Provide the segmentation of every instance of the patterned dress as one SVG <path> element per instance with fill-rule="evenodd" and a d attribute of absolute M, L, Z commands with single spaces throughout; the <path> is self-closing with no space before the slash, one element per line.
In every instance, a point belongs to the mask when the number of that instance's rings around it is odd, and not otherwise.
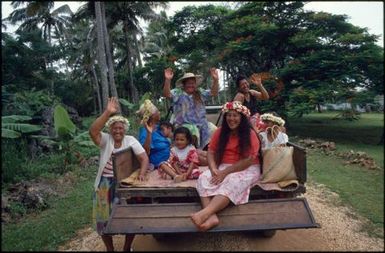
<path fill-rule="evenodd" d="M 180 149 L 176 147 L 171 148 L 170 157 L 167 162 L 164 162 L 169 166 L 175 168 L 175 165 L 179 166 L 179 167 L 183 173 L 187 172 L 188 169 L 191 163 L 193 163 L 193 169 L 190 175 L 188 175 L 187 179 L 196 179 L 198 178 L 200 174 L 198 166 L 199 161 L 198 159 L 198 155 L 196 149 L 193 145 L 190 144 L 183 149 Z M 164 173 L 163 170 L 162 173 Z"/>
<path fill-rule="evenodd" d="M 228 174 L 220 184 L 210 184 L 211 177 L 211 170 L 207 170 L 200 175 L 197 181 L 197 191 L 201 197 L 206 197 L 218 195 L 222 195 L 227 197 L 236 205 L 247 203 L 249 198 L 250 188 L 258 181 L 260 174 L 260 167 L 258 155 L 259 147 L 259 141 L 254 131 L 251 131 L 250 135 L 251 141 L 251 146 L 248 155 L 254 157 L 254 164 L 241 171 Z M 231 136 L 226 146 L 223 159 L 221 163 L 218 167 L 219 170 L 222 170 L 242 159 L 238 151 L 239 141 L 238 136 Z M 209 151 L 215 153 L 216 151 L 221 128 L 219 128 L 213 135 L 209 147 Z"/>
<path fill-rule="evenodd" d="M 210 133 L 207 120 L 206 115 L 205 103 L 211 95 L 211 91 L 200 88 L 199 89 L 203 103 L 195 103 L 193 96 L 186 93 L 180 88 L 176 88 L 171 90 L 173 104 L 174 118 L 172 123 L 174 123 L 178 126 L 184 126 L 188 128 L 193 135 L 197 136 L 198 140 L 198 146 L 201 148 L 205 147 L 209 141 L 210 137 Z"/>
<path fill-rule="evenodd" d="M 109 218 L 112 208 L 113 204 L 118 202 L 119 200 L 115 194 L 116 181 L 113 173 L 112 162 L 113 154 L 119 150 L 114 148 L 113 153 L 104 168 L 99 185 L 98 190 L 93 192 L 93 209 L 92 216 L 93 224 L 98 234 L 101 235 L 103 234 L 103 231 Z"/>

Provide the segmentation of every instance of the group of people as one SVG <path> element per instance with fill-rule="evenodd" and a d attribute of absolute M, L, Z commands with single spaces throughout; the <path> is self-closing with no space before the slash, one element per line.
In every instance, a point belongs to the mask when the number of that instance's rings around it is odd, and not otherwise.
<path fill-rule="evenodd" d="M 144 180 L 148 170 L 157 170 L 160 177 L 166 179 L 170 178 L 176 182 L 192 179 L 197 179 L 196 188 L 201 199 L 202 210 L 191 214 L 191 220 L 198 230 L 207 231 L 220 223 L 216 213 L 232 203 L 236 205 L 247 203 L 251 187 L 258 181 L 261 171 L 259 151 L 269 148 L 275 145 L 285 145 L 288 140 L 284 126 L 285 121 L 274 113 L 269 113 L 260 115 L 257 109 L 256 100 L 267 100 L 269 96 L 262 83 L 261 77 L 256 74 L 251 75 L 250 81 L 258 87 L 259 91 L 250 88 L 250 84 L 245 76 L 239 76 L 236 81 L 238 91 L 233 101 L 227 102 L 222 106 L 223 118 L 222 125 L 217 128 L 210 126 L 206 118 L 205 102 L 212 96 L 218 96 L 219 85 L 217 69 L 211 67 L 210 72 L 212 82 L 211 89 L 204 89 L 198 86 L 202 81 L 202 76 L 191 73 L 186 73 L 176 81 L 176 87 L 171 90 L 171 81 L 174 75 L 172 68 L 167 68 L 164 72 L 165 81 L 163 88 L 163 95 L 172 100 L 174 115 L 172 122 L 160 121 L 160 113 L 156 106 L 149 100 L 145 100 L 136 113 L 141 116 L 141 126 L 139 132 L 138 141 L 134 136 L 124 135 L 130 123 L 123 116 L 115 115 L 118 111 L 118 103 L 116 98 L 110 98 L 106 109 L 92 124 L 89 131 L 91 138 L 96 145 L 100 147 L 100 157 L 99 168 L 95 182 L 93 217 L 96 225 L 96 230 L 101 236 L 108 250 L 113 250 L 112 236 L 103 235 L 103 230 L 109 217 L 113 203 L 117 201 L 114 195 L 115 180 L 113 176 L 112 163 L 113 154 L 130 146 L 140 162 L 140 172 L 137 179 Z M 123 250 L 129 250 L 134 237 L 127 234 Z M 208 165 L 209 169 L 200 174 L 199 165 Z M 101 132 L 105 125 L 109 133 Z"/>

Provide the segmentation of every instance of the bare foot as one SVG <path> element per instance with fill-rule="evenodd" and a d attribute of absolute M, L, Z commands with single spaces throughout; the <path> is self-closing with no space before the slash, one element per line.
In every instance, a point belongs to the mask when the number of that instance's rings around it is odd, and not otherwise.
<path fill-rule="evenodd" d="M 177 183 L 184 181 L 183 180 L 183 176 L 181 175 L 176 175 L 174 178 L 174 182 Z"/>
<path fill-rule="evenodd" d="M 205 221 L 206 220 L 203 216 L 202 218 L 202 215 L 200 211 L 195 213 L 194 213 L 190 215 L 190 217 L 195 226 L 199 229 L 197 230 L 201 230 L 201 226 Z"/>
<path fill-rule="evenodd" d="M 211 215 L 204 223 L 203 223 L 199 226 L 201 231 L 206 231 L 218 225 L 219 224 L 219 220 L 216 214 Z"/>

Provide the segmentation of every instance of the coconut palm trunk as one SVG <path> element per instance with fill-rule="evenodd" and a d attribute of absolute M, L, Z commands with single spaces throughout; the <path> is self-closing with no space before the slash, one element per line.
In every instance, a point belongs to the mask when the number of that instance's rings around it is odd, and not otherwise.
<path fill-rule="evenodd" d="M 108 75 L 109 79 L 109 83 L 110 91 L 112 96 L 118 98 L 117 90 L 116 87 L 114 79 L 114 69 L 112 57 L 112 49 L 110 45 L 109 35 L 107 30 L 107 26 L 105 16 L 105 11 L 104 2 L 101 2 L 101 14 L 103 26 L 102 24 L 103 32 L 103 34 L 105 45 L 107 60 Z"/>
<path fill-rule="evenodd" d="M 103 112 L 102 107 L 101 97 L 100 93 L 100 89 L 97 76 L 94 65 L 92 65 L 91 68 L 91 75 L 90 73 L 91 78 L 91 82 L 92 82 L 95 93 L 96 94 L 97 108 L 96 108 L 99 114 L 101 114 Z"/>
<path fill-rule="evenodd" d="M 130 37 L 128 32 L 129 30 L 127 20 L 126 22 L 125 20 L 124 25 L 125 23 L 123 31 L 124 30 L 126 46 L 127 54 L 127 64 L 129 71 L 128 89 L 128 93 L 131 99 L 131 103 L 132 102 L 136 103 L 138 100 L 138 96 L 137 91 L 133 83 L 133 72 L 132 55 L 132 51 L 130 45 Z"/>
<path fill-rule="evenodd" d="M 95 2 L 95 14 L 96 18 L 97 38 L 97 49 L 98 63 L 100 72 L 102 89 L 102 106 L 103 104 L 102 112 L 107 106 L 107 105 L 109 94 L 107 75 L 107 67 L 105 53 L 106 52 L 103 35 L 103 22 L 101 8 L 101 2 Z"/>

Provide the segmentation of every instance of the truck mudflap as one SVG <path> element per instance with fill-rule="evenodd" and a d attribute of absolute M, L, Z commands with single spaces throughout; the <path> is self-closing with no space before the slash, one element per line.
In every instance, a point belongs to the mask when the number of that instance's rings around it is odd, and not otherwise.
<path fill-rule="evenodd" d="M 321 226 L 315 221 L 308 204 L 305 198 L 285 198 L 283 199 L 271 199 L 251 200 L 246 204 L 235 206 L 229 206 L 218 213 L 220 224 L 207 232 L 248 231 L 278 230 L 308 228 L 317 228 Z M 199 232 L 190 219 L 191 214 L 201 209 L 200 203 L 157 203 L 155 204 L 118 204 L 114 205 L 110 218 L 105 229 L 104 233 L 108 235 L 121 234 L 154 234 Z"/>

